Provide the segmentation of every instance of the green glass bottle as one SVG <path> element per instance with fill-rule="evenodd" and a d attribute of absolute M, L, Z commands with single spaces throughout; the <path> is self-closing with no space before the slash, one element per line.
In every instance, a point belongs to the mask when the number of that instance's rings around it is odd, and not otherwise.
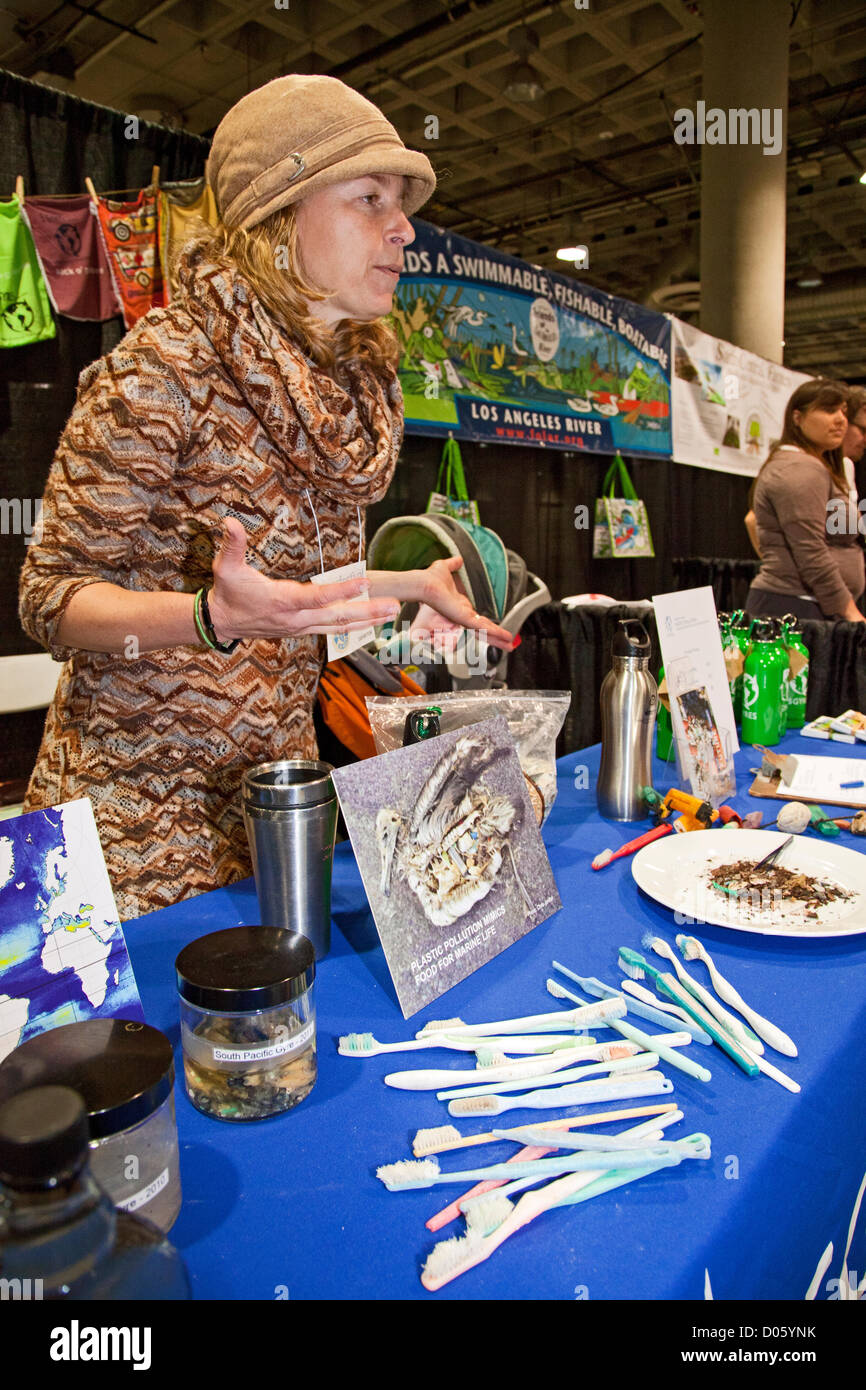
<path fill-rule="evenodd" d="M 752 626 L 751 638 L 745 661 L 743 675 L 743 699 L 742 736 L 746 743 L 772 745 L 779 742 L 781 721 L 781 669 L 772 624 L 765 619 L 756 619 Z"/>
<path fill-rule="evenodd" d="M 749 644 L 752 621 L 748 614 L 741 610 L 736 610 L 732 617 L 731 634 L 738 646 L 741 654 L 745 657 Z M 741 675 L 734 679 L 732 696 L 735 720 L 739 726 L 743 716 L 743 676 Z"/>
<path fill-rule="evenodd" d="M 789 662 L 788 654 L 783 635 L 782 619 L 773 616 L 769 620 L 773 634 L 773 639 L 780 671 L 780 737 L 786 733 L 787 727 Z"/>
<path fill-rule="evenodd" d="M 673 741 L 672 725 L 670 712 L 660 696 L 658 701 L 656 731 L 656 756 L 661 760 L 666 762 L 670 760 Z M 664 679 L 664 667 L 660 666 L 658 677 L 658 685 L 660 690 Z"/>
<path fill-rule="evenodd" d="M 803 728 L 807 720 L 806 712 L 809 672 L 809 652 L 803 642 L 801 634 L 801 621 L 795 615 L 789 614 L 782 619 L 784 637 L 790 662 L 794 659 L 794 664 L 799 665 L 799 658 L 804 663 L 796 675 L 789 674 L 788 693 L 787 728 Z M 793 657 L 796 652 L 798 660 Z"/>
<path fill-rule="evenodd" d="M 726 612 L 719 612 L 717 616 L 723 652 L 726 661 L 737 649 L 736 643 L 732 633 L 732 625 L 734 614 Z M 737 691 L 737 678 L 728 676 L 728 681 L 732 704 L 734 704 Z"/>

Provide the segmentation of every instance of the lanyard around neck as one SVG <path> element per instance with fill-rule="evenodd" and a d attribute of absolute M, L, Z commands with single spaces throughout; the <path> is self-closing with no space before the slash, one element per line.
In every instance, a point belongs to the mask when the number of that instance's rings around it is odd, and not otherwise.
<path fill-rule="evenodd" d="M 313 503 L 311 494 L 309 489 L 305 489 L 305 494 L 309 502 L 315 525 L 320 556 L 320 563 L 322 575 L 325 573 L 321 534 L 317 515 L 315 507 Z M 359 538 L 359 546 L 358 561 L 361 562 L 363 558 L 363 532 L 360 507 L 356 504 L 356 509 L 358 522 Z"/>

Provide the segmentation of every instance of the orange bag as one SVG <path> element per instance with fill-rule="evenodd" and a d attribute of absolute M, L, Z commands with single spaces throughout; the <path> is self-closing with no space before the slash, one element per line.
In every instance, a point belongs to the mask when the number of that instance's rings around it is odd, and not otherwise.
<path fill-rule="evenodd" d="M 331 732 L 360 760 L 377 755 L 364 697 L 382 694 L 393 694 L 395 698 L 412 695 L 424 695 L 425 691 L 398 668 L 381 666 L 374 658 L 370 658 L 381 674 L 377 673 L 376 682 L 360 672 L 350 658 L 328 663 L 325 667 L 318 687 L 318 700 L 324 721 Z"/>

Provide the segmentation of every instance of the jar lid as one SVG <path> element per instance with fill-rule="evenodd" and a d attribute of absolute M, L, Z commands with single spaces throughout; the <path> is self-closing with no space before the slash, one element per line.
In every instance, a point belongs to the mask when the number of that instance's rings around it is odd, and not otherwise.
<path fill-rule="evenodd" d="M 177 987 L 182 998 L 199 1008 L 219 1013 L 239 1013 L 256 1011 L 286 1003 L 301 996 L 312 986 L 315 975 L 315 951 L 307 937 L 281 927 L 252 925 L 225 929 L 200 937 L 183 948 L 176 960 Z"/>
<path fill-rule="evenodd" d="M 88 1113 L 91 1139 L 100 1139 L 118 1133 L 148 1118 L 170 1094 L 174 1083 L 174 1057 L 169 1039 L 156 1028 L 138 1021 L 115 1019 L 92 1019 L 52 1028 L 19 1045 L 0 1066 L 0 1101 L 32 1087 L 51 1085 L 69 1087 L 81 1095 Z"/>
<path fill-rule="evenodd" d="M 0 1105 L 0 1180 L 12 1187 L 28 1187 L 39 1186 L 76 1169 L 88 1153 L 88 1119 L 81 1096 L 70 1088 L 57 1086 L 38 1086 L 13 1096 Z"/>

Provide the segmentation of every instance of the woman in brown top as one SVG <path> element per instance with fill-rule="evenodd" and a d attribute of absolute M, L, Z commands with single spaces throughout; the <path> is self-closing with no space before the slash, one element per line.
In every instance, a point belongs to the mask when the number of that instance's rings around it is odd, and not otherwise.
<path fill-rule="evenodd" d="M 423 627 L 483 627 L 493 645 L 511 648 L 511 634 L 482 620 L 453 581 L 456 560 L 401 574 L 367 572 L 366 580 L 314 585 L 311 577 L 359 559 L 365 508 L 385 495 L 397 462 L 404 429 L 395 340 L 384 322 L 413 231 L 408 218 L 431 194 L 436 180 L 426 156 L 409 150 L 374 105 L 334 78 L 288 76 L 248 95 L 229 112 L 216 132 L 207 170 L 222 222 L 216 233 L 186 249 L 179 264 L 181 292 L 169 307 L 151 310 L 108 356 L 85 370 L 43 497 L 43 540 L 29 549 L 21 580 L 21 623 L 64 664 L 25 803 L 26 811 L 86 795 L 92 802 L 122 920 L 249 875 L 251 868 L 238 799 L 243 769 L 263 761 L 317 755 L 311 712 L 324 657 L 322 633 L 360 629 L 394 616 L 399 600 L 420 600 Z"/>
<path fill-rule="evenodd" d="M 849 498 L 849 484 L 843 466 L 841 445 L 847 429 L 847 388 L 839 383 L 814 379 L 797 388 L 787 404 L 781 439 L 773 445 L 755 483 L 753 503 L 762 565 L 748 593 L 747 608 L 752 615 L 782 615 L 791 611 L 801 618 L 865 620 L 855 603 L 866 587 L 863 552 L 859 542 L 858 511 Z"/>

